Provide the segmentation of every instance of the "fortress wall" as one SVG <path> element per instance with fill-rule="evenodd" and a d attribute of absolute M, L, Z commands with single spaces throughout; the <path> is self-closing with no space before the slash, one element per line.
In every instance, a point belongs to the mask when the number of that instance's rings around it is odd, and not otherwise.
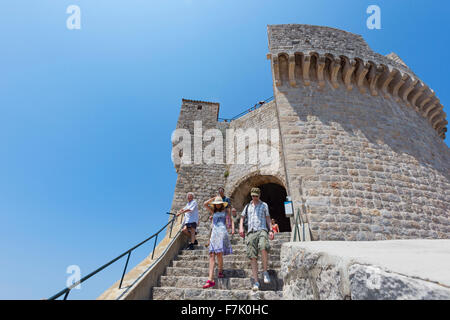
<path fill-rule="evenodd" d="M 344 91 L 330 91 L 325 94 L 313 89 L 298 88 L 277 94 L 277 103 L 281 116 L 282 135 L 285 139 L 285 150 L 292 193 L 295 201 L 304 198 L 314 233 L 321 240 L 362 240 L 412 238 L 448 238 L 450 234 L 449 221 L 450 196 L 449 187 L 449 150 L 442 141 L 437 139 L 432 129 L 418 131 L 424 121 L 394 102 L 362 95 L 350 95 Z"/>
<path fill-rule="evenodd" d="M 236 194 L 236 189 L 246 181 L 248 182 L 248 186 L 241 191 L 245 193 L 254 184 L 270 182 L 277 182 L 285 187 L 285 179 L 281 143 L 281 137 L 278 144 L 272 146 L 278 150 L 278 161 L 276 165 L 272 167 L 249 163 L 248 149 L 246 149 L 246 159 L 244 164 L 238 164 L 236 158 L 233 164 L 227 165 L 229 175 L 226 181 L 226 192 L 235 200 L 233 204 L 238 210 L 242 210 L 241 206 L 242 198 L 247 194 Z M 275 101 L 271 101 L 257 109 L 235 120 L 230 123 L 230 129 L 242 129 L 245 133 L 249 129 L 255 129 L 257 133 L 261 129 L 275 129 L 279 136 L 279 129 L 277 121 Z M 246 136 L 239 135 L 235 145 L 235 150 L 237 150 L 237 142 L 243 140 Z M 272 177 L 260 178 L 257 180 L 251 179 L 257 176 L 270 176 Z M 258 151 L 258 156 L 261 154 Z M 246 143 L 248 147 L 248 140 Z"/>
<path fill-rule="evenodd" d="M 203 207 L 203 202 L 216 194 L 219 187 L 225 184 L 224 172 L 227 170 L 225 164 L 206 164 L 202 161 L 198 164 L 194 163 L 194 156 L 192 158 L 193 164 L 182 164 L 175 167 L 178 174 L 172 205 L 171 212 L 176 212 L 186 204 L 186 196 L 188 192 L 193 192 L 197 201 L 199 206 L 200 220 L 206 222 L 208 218 L 208 213 Z M 202 135 L 206 130 L 216 128 L 223 131 L 228 125 L 223 123 L 218 123 L 219 104 L 200 101 L 187 100 L 183 99 L 183 101 L 177 125 L 177 129 L 182 128 L 189 130 L 191 134 L 191 142 L 192 156 L 194 153 L 194 121 L 202 121 Z M 204 149 L 211 142 L 207 141 L 203 141 L 202 148 Z"/>
<path fill-rule="evenodd" d="M 361 77 L 365 82 L 357 83 L 357 75 L 350 73 L 351 69 L 342 64 L 340 73 L 333 73 L 329 65 L 324 68 L 330 72 L 321 77 L 317 63 L 310 71 L 304 61 L 289 61 L 292 69 L 282 63 L 277 64 L 271 51 L 276 104 L 279 112 L 281 131 L 284 143 L 291 195 L 297 208 L 303 203 L 310 218 L 314 239 L 323 240 L 370 240 L 428 238 L 450 238 L 450 151 L 442 140 L 442 135 L 422 113 L 423 109 L 412 103 L 402 82 L 391 87 L 384 87 L 376 81 L 380 78 Z M 353 39 L 350 33 L 345 45 L 351 49 Z M 398 97 L 399 88 L 406 97 L 406 102 Z M 274 31 L 269 28 L 269 34 L 274 40 Z M 356 46 L 363 46 L 356 37 Z M 286 32 L 275 37 L 285 38 Z M 409 90 L 414 94 L 416 89 Z"/>
<path fill-rule="evenodd" d="M 275 166 L 264 166 L 259 163 L 254 164 L 250 163 L 249 154 L 249 140 L 244 133 L 250 133 L 249 128 L 259 135 L 259 129 L 275 129 L 279 138 L 279 130 L 276 113 L 275 101 L 267 103 L 259 108 L 248 113 L 230 123 L 224 122 L 217 122 L 218 104 L 214 103 L 195 101 L 183 99 L 183 103 L 181 109 L 177 127 L 187 129 L 191 133 L 192 153 L 194 155 L 194 121 L 202 121 L 203 135 L 207 129 L 216 128 L 222 132 L 223 139 L 223 164 L 197 164 L 193 163 L 189 165 L 183 164 L 175 166 L 178 174 L 171 212 L 175 212 L 185 204 L 187 192 L 193 191 L 200 206 L 206 200 L 215 194 L 220 186 L 224 186 L 226 195 L 233 199 L 233 194 L 238 201 L 233 203 L 240 211 L 242 199 L 253 184 L 274 182 L 285 186 L 285 178 L 280 137 L 277 145 L 272 146 L 278 150 L 278 161 Z M 227 129 L 242 130 L 241 132 L 235 131 L 236 135 L 234 147 L 234 151 L 226 146 Z M 246 143 L 246 155 L 244 164 L 238 163 L 238 143 Z M 244 188 L 236 194 L 235 190 L 245 182 L 249 183 L 248 188 Z M 234 158 L 230 164 L 225 164 L 229 158 L 226 151 L 230 151 Z M 206 221 L 207 213 L 204 209 L 200 208 L 202 220 Z M 207 145 L 211 142 L 203 142 L 203 151 Z M 254 145 L 259 157 L 258 144 Z M 251 179 L 257 176 L 257 180 Z"/>

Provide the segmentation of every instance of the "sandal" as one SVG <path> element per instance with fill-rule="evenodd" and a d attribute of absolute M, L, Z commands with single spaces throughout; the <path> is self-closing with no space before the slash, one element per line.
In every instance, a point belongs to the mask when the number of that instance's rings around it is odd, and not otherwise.
<path fill-rule="evenodd" d="M 207 280 L 206 284 L 203 286 L 203 289 L 207 289 L 208 288 L 213 287 L 215 286 L 215 282 L 213 281 Z"/>

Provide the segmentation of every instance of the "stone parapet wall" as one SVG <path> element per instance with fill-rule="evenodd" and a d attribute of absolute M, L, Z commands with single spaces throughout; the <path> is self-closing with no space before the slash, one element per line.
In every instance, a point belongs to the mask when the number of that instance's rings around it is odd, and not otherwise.
<path fill-rule="evenodd" d="M 305 25 L 275 25 L 268 27 L 270 53 L 268 55 L 272 62 L 273 76 L 275 86 L 306 87 L 311 85 L 320 90 L 328 89 L 326 83 L 331 84 L 333 90 L 341 88 L 349 92 L 358 91 L 363 94 L 367 93 L 373 96 L 381 96 L 402 103 L 412 109 L 429 122 L 427 126 L 431 126 L 436 132 L 438 136 L 444 140 L 448 122 L 440 100 L 436 97 L 436 93 L 423 82 L 394 54 L 383 56 L 372 51 L 361 36 L 330 28 Z"/>
<path fill-rule="evenodd" d="M 377 53 L 370 48 L 362 36 L 341 30 L 324 26 L 317 26 L 297 24 L 285 24 L 281 25 L 272 25 L 268 26 L 268 36 L 270 53 L 275 54 L 287 52 L 315 52 L 319 54 L 331 54 L 337 57 L 344 55 L 350 58 L 363 58 L 366 60 L 370 60 L 377 64 L 385 64 L 399 69 L 414 76 L 414 73 L 404 64 Z"/>

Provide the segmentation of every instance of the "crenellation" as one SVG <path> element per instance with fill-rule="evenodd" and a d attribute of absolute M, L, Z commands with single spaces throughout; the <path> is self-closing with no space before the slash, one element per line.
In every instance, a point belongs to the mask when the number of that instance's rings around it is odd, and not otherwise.
<path fill-rule="evenodd" d="M 420 112 L 423 113 L 423 110 L 426 104 L 431 101 L 435 97 L 435 93 L 432 89 L 428 88 L 424 93 L 417 101 L 417 105 Z"/>
<path fill-rule="evenodd" d="M 332 85 L 335 89 L 339 88 L 338 75 L 339 71 L 341 67 L 340 59 L 333 59 L 331 60 L 330 69 L 330 80 Z"/>
<path fill-rule="evenodd" d="M 367 86 L 365 84 L 366 80 L 366 76 L 368 73 L 370 69 L 370 64 L 366 63 L 360 59 L 356 58 L 357 64 L 357 70 L 355 75 L 356 85 L 358 86 L 360 93 L 364 94 L 366 91 L 365 87 Z M 387 90 L 387 86 L 388 86 L 390 82 L 386 81 L 386 92 Z"/>
<path fill-rule="evenodd" d="M 290 54 L 289 57 L 289 80 L 290 84 L 292 87 L 296 87 L 295 70 L 295 56 L 294 54 Z"/>
<path fill-rule="evenodd" d="M 398 71 L 396 70 L 392 70 L 392 71 L 386 66 L 384 66 L 384 72 L 382 76 L 380 77 L 379 82 L 379 86 L 380 90 L 385 98 L 389 98 L 390 96 L 388 89 L 389 85 L 393 80 Z"/>
<path fill-rule="evenodd" d="M 343 57 L 344 64 L 343 71 L 343 81 L 348 91 L 351 91 L 353 88 L 352 84 L 352 80 L 353 72 L 355 71 L 356 67 L 356 62 L 355 60 L 351 61 L 345 57 Z"/>
<path fill-rule="evenodd" d="M 273 59 L 278 59 L 283 55 L 289 56 L 289 66 L 286 76 L 292 88 L 297 86 L 300 80 L 303 86 L 311 86 L 317 79 L 317 87 L 323 90 L 326 86 L 324 80 L 328 80 L 334 89 L 338 89 L 341 82 L 349 92 L 355 84 L 363 95 L 367 90 L 373 97 L 381 94 L 386 98 L 393 97 L 396 102 L 402 101 L 407 106 L 411 107 L 417 112 L 421 113 L 426 104 L 433 98 L 428 95 L 433 91 L 424 84 L 396 54 L 392 53 L 385 57 L 372 51 L 360 36 L 332 28 L 303 25 L 274 25 L 268 27 L 270 52 L 267 56 Z M 279 78 L 283 78 L 284 69 L 274 70 L 276 86 L 282 86 L 283 82 L 278 80 L 277 76 L 279 72 Z M 342 43 L 351 44 L 343 46 Z M 297 70 L 301 72 L 299 77 Z"/>
<path fill-rule="evenodd" d="M 430 101 L 426 104 L 424 106 L 422 109 L 423 109 L 423 114 L 422 112 L 423 117 L 427 118 L 429 114 L 429 112 L 433 110 L 436 106 L 440 104 L 440 100 L 436 97 L 433 94 L 432 100 Z"/>
<path fill-rule="evenodd" d="M 398 80 L 398 81 L 394 87 L 392 92 L 392 96 L 393 96 L 395 101 L 398 102 L 401 100 L 401 96 L 400 98 L 399 93 L 400 88 L 404 85 L 407 80 L 408 80 L 409 76 L 408 74 L 403 74 Z"/>
<path fill-rule="evenodd" d="M 382 66 L 378 66 L 374 64 L 372 64 L 371 68 L 368 74 L 369 88 L 370 92 L 372 96 L 377 96 L 378 94 L 377 82 L 383 73 L 384 69 Z"/>
<path fill-rule="evenodd" d="M 410 106 L 411 104 L 409 100 L 408 99 L 409 94 L 413 91 L 419 82 L 419 79 L 415 79 L 410 77 L 409 76 L 406 82 L 399 91 L 399 95 L 404 102 L 408 105 Z"/>
<path fill-rule="evenodd" d="M 416 103 L 420 96 L 424 95 L 423 94 L 428 88 L 425 84 L 421 83 L 419 83 L 419 85 L 417 89 L 416 89 L 412 92 L 411 105 L 414 106 L 416 105 Z"/>
<path fill-rule="evenodd" d="M 304 86 L 309 86 L 310 84 L 310 70 L 311 56 L 309 55 L 301 55 L 301 59 L 302 65 L 301 63 L 302 74 Z"/>

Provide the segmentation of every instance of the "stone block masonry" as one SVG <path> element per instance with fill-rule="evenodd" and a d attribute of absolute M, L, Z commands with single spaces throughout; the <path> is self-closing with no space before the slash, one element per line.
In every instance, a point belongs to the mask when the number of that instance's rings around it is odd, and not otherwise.
<path fill-rule="evenodd" d="M 315 240 L 346 240 L 427 239 L 448 239 L 450 234 L 450 151 L 442 139 L 445 135 L 445 114 L 433 91 L 425 86 L 397 56 L 385 57 L 373 52 L 360 36 L 331 28 L 299 25 L 275 25 L 268 28 L 275 98 L 284 149 L 286 168 L 292 198 L 296 206 L 305 205 Z"/>
<path fill-rule="evenodd" d="M 181 164 L 175 166 L 178 174 L 172 205 L 171 212 L 175 212 L 182 208 L 186 203 L 186 196 L 188 192 L 194 192 L 199 207 L 200 219 L 200 223 L 207 223 L 209 215 L 203 207 L 203 202 L 215 195 L 219 187 L 225 185 L 225 178 L 224 174 L 226 170 L 225 164 L 205 164 L 202 159 L 201 164 Z M 210 102 L 183 99 L 180 114 L 177 125 L 177 129 L 187 129 L 193 138 L 190 140 L 194 141 L 194 121 L 201 121 L 203 131 L 213 128 L 219 128 L 223 124 L 218 122 L 219 104 Z M 192 144 L 192 153 L 195 158 L 194 147 Z M 202 146 L 204 147 L 207 143 L 203 141 Z"/>

